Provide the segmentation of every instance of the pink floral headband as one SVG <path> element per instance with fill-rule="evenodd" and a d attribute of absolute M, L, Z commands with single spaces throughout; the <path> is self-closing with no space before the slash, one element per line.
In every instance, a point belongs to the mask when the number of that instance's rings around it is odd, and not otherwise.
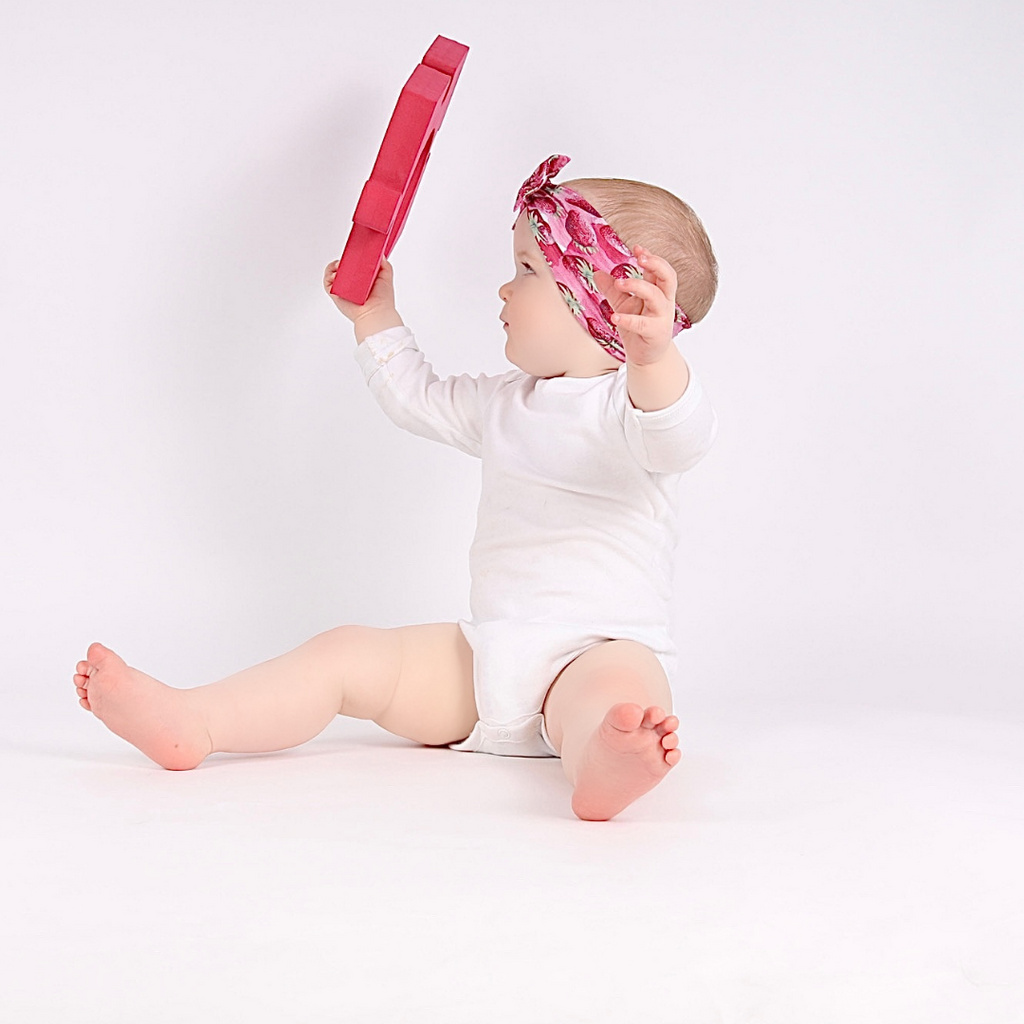
<path fill-rule="evenodd" d="M 525 208 L 531 231 L 552 272 L 563 298 L 574 315 L 597 342 L 617 360 L 624 362 L 626 358 L 620 335 L 611 320 L 614 310 L 597 286 L 594 275 L 600 269 L 615 278 L 642 278 L 643 274 L 634 256 L 600 214 L 581 194 L 566 186 L 550 181 L 571 159 L 565 155 L 552 155 L 538 167 L 519 191 L 514 209 L 517 216 Z M 686 313 L 676 303 L 673 336 L 692 325 Z"/>

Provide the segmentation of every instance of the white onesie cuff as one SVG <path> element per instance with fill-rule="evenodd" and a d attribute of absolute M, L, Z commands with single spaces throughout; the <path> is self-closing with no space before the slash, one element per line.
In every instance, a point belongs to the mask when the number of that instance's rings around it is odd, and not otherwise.
<path fill-rule="evenodd" d="M 405 324 L 389 328 L 368 336 L 355 347 L 354 357 L 361 369 L 367 381 L 396 354 L 409 346 L 414 337 L 412 332 Z"/>
<path fill-rule="evenodd" d="M 704 398 L 704 390 L 700 381 L 690 368 L 688 382 L 683 394 L 672 404 L 663 409 L 651 411 L 638 410 L 628 398 L 628 388 L 627 393 L 628 406 L 638 423 L 646 430 L 670 429 L 685 421 L 699 408 Z"/>

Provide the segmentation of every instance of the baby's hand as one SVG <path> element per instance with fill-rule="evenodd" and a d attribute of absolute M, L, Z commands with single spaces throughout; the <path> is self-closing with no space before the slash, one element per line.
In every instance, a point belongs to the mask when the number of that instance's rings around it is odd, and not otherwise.
<path fill-rule="evenodd" d="M 648 365 L 661 359 L 672 344 L 677 280 L 676 272 L 668 262 L 639 246 L 634 246 L 634 252 L 643 273 L 643 278 L 612 279 L 608 273 L 600 272 L 594 277 L 615 311 L 613 319 L 622 340 L 628 362 L 635 365 Z"/>
<path fill-rule="evenodd" d="M 342 298 L 330 292 L 340 264 L 340 260 L 335 260 L 326 267 L 324 275 L 324 287 L 337 307 L 348 319 L 355 321 L 359 316 L 384 308 L 393 309 L 395 305 L 393 283 L 393 270 L 388 261 L 384 259 L 365 303 L 361 305 Z"/>
<path fill-rule="evenodd" d="M 384 258 L 365 304 L 360 305 L 335 295 L 330 291 L 336 276 L 340 261 L 334 261 L 326 267 L 324 275 L 324 287 L 337 307 L 353 324 L 359 341 L 372 334 L 390 327 L 404 325 L 395 307 L 392 265 Z"/>

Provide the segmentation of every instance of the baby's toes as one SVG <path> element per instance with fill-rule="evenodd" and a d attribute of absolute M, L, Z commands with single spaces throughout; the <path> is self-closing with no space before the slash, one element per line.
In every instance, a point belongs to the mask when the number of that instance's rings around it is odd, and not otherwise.
<path fill-rule="evenodd" d="M 657 706 L 651 706 L 646 709 L 642 723 L 643 726 L 649 728 L 656 728 L 666 719 L 666 712 L 661 708 Z"/>
<path fill-rule="evenodd" d="M 674 731 L 662 736 L 661 745 L 665 750 L 670 750 L 676 748 L 679 742 L 678 736 Z"/>
<path fill-rule="evenodd" d="M 91 706 L 88 700 L 88 688 L 89 678 L 86 672 L 89 666 L 87 662 L 79 662 L 77 666 L 77 670 L 73 678 L 73 682 L 79 702 L 85 708 L 91 711 Z"/>
<path fill-rule="evenodd" d="M 673 715 L 668 715 L 657 725 L 657 731 L 663 736 L 673 733 L 679 728 L 679 721 L 677 717 Z"/>

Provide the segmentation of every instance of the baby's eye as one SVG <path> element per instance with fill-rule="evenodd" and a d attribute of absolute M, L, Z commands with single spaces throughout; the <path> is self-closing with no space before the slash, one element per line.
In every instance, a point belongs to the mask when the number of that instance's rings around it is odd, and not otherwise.
<path fill-rule="evenodd" d="M 520 264 L 527 272 L 532 273 L 533 271 L 531 265 L 524 262 Z"/>

